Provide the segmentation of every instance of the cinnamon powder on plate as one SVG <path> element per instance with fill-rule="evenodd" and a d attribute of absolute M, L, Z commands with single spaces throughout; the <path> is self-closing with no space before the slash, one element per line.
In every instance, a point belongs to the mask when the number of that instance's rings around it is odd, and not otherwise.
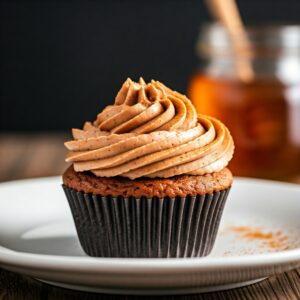
<path fill-rule="evenodd" d="M 289 241 L 287 236 L 285 235 L 280 231 L 264 231 L 259 228 L 247 226 L 232 226 L 234 227 L 230 227 L 230 232 L 231 231 L 239 235 L 239 237 L 246 239 L 260 242 L 260 246 L 271 250 L 275 250 L 280 251 L 290 249 Z"/>

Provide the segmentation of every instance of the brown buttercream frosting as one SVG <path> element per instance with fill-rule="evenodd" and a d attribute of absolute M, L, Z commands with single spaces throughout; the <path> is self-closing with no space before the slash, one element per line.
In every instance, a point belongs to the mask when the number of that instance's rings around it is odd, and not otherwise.
<path fill-rule="evenodd" d="M 181 174 L 200 175 L 221 171 L 228 163 L 232 157 L 234 149 L 233 140 L 227 128 L 219 121 L 211 117 L 197 114 L 189 99 L 185 96 L 168 88 L 160 82 L 152 80 L 147 85 L 142 78 L 138 83 L 127 79 L 118 93 L 116 97 L 114 105 L 107 106 L 97 117 L 93 123 L 86 122 L 83 129 L 72 129 L 74 140 L 64 143 L 69 151 L 65 161 L 72 162 L 76 172 L 90 171 L 100 177 L 108 177 L 121 176 L 133 179 L 141 177 L 155 177 L 166 178 Z"/>

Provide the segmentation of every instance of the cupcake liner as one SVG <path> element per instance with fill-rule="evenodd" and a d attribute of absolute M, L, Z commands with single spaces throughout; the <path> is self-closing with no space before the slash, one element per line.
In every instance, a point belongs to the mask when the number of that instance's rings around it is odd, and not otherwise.
<path fill-rule="evenodd" d="M 119 196 L 117 197 L 96 195 L 80 192 L 63 185 L 73 216 L 78 235 L 82 248 L 88 255 L 98 257 L 198 257 L 208 255 L 211 251 L 215 240 L 223 210 L 230 188 L 211 194 L 172 198 L 168 197 L 162 198 L 154 197 L 150 199 L 145 197 L 140 198 Z"/>

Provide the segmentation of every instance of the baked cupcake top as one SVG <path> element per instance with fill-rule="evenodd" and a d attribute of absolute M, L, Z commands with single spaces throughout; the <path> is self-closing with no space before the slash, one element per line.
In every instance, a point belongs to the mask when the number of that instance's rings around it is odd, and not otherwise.
<path fill-rule="evenodd" d="M 99 114 L 94 122 L 86 122 L 82 129 L 73 129 L 72 132 L 74 140 L 66 142 L 65 145 L 69 151 L 66 158 L 66 162 L 72 162 L 75 172 L 91 171 L 98 177 L 108 177 L 121 176 L 133 179 L 141 177 L 159 178 L 166 178 L 181 174 L 196 175 L 203 175 L 219 171 L 227 166 L 233 155 L 234 147 L 232 138 L 227 128 L 219 121 L 211 117 L 197 114 L 193 105 L 187 97 L 170 89 L 161 83 L 153 80 L 147 85 L 142 78 L 137 82 L 127 79 L 116 96 L 114 105 L 109 105 Z"/>

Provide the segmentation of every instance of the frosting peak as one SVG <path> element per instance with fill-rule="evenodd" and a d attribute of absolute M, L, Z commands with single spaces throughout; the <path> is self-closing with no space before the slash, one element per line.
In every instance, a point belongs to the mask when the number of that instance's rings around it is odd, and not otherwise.
<path fill-rule="evenodd" d="M 141 77 L 138 83 L 128 78 L 117 94 L 114 105 L 107 106 L 102 112 L 97 115 L 97 119 L 92 123 L 86 122 L 83 129 L 73 129 L 74 140 L 64 144 L 70 150 L 65 161 L 73 162 L 75 171 L 91 171 L 97 176 L 107 177 L 116 176 L 124 176 L 132 179 L 145 176 L 150 177 L 169 177 L 181 174 L 193 174 L 197 175 L 219 171 L 227 165 L 232 156 L 234 148 L 233 142 L 228 130 L 222 123 L 215 119 L 204 116 L 197 116 L 195 109 L 187 97 L 170 89 L 158 81 L 153 80 L 147 84 Z"/>
<path fill-rule="evenodd" d="M 137 83 L 128 78 L 124 83 L 117 95 L 115 99 L 115 105 L 120 105 L 124 104 L 129 105 L 133 105 L 139 103 L 148 106 L 152 104 L 156 101 L 158 101 L 166 96 L 164 89 L 159 87 L 159 82 L 155 82 L 153 79 L 150 84 L 146 84 L 142 76 Z"/>
<path fill-rule="evenodd" d="M 189 100 L 183 95 L 171 90 L 158 81 L 151 80 L 151 83 L 146 84 L 142 77 L 137 84 L 128 78 L 122 86 L 115 99 L 115 105 L 108 106 L 98 115 L 94 125 L 100 129 L 106 131 L 113 133 L 125 133 L 129 132 L 142 133 L 148 133 L 154 131 L 160 131 L 185 130 L 189 129 L 195 126 L 197 122 L 197 115 L 195 109 Z"/>

